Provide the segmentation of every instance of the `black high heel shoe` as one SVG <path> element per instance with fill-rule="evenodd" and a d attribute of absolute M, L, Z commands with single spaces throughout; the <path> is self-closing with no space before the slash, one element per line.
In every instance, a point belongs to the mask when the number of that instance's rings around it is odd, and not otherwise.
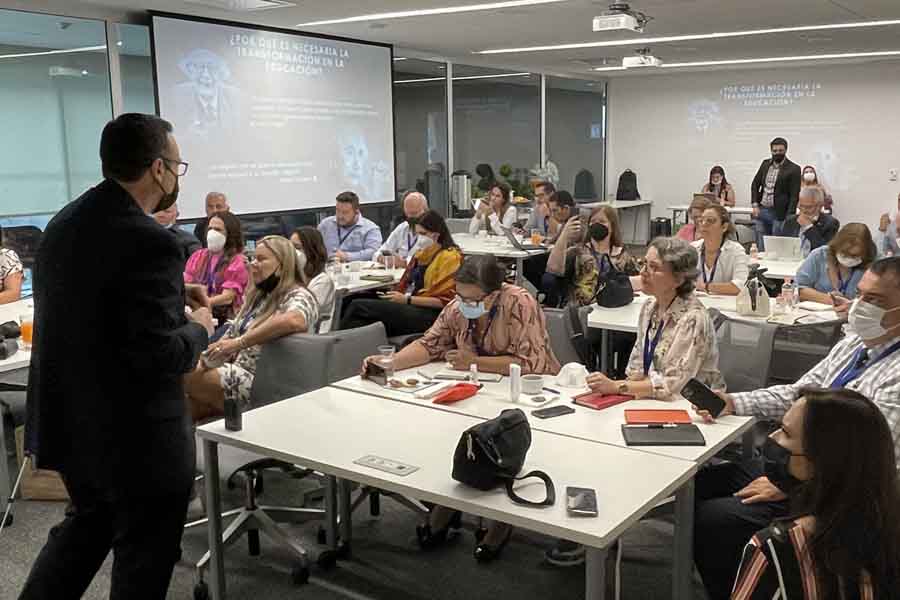
<path fill-rule="evenodd" d="M 477 562 L 484 564 L 489 563 L 498 558 L 510 540 L 513 530 L 512 526 L 507 525 L 507 532 L 502 541 L 499 545 L 494 546 L 482 543 L 482 541 L 486 535 L 486 530 L 481 530 L 485 532 L 481 536 L 475 535 L 478 542 L 474 551 L 474 556 Z"/>
<path fill-rule="evenodd" d="M 460 529 L 462 525 L 461 519 L 462 515 L 460 511 L 455 511 L 445 527 L 437 531 L 433 532 L 429 522 L 416 526 L 416 535 L 419 546 L 423 550 L 429 550 L 443 545 L 447 540 L 451 529 L 456 530 Z"/>

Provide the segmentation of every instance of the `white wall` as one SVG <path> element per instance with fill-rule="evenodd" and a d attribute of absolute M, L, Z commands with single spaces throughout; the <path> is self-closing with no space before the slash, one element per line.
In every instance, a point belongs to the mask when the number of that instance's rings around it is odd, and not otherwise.
<path fill-rule="evenodd" d="M 628 167 L 636 172 L 642 198 L 654 201 L 653 216 L 669 216 L 668 205 L 689 203 L 691 194 L 701 189 L 713 164 L 722 164 L 736 191 L 738 205 L 750 205 L 750 184 L 761 160 L 769 156 L 768 142 L 778 135 L 789 140 L 788 157 L 800 165 L 813 164 L 834 197 L 835 214 L 842 223 L 858 221 L 877 227 L 879 214 L 895 209 L 900 183 L 889 180 L 889 169 L 900 168 L 900 64 L 887 62 L 878 63 L 779 69 L 679 73 L 615 78 L 610 81 L 608 193 L 615 193 L 619 174 Z M 783 89 L 770 87 L 782 84 L 793 86 L 788 99 Z"/>

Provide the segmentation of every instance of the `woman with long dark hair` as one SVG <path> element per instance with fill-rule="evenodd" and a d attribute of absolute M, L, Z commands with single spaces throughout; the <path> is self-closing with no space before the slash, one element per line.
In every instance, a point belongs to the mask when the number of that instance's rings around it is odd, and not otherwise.
<path fill-rule="evenodd" d="M 900 498 L 893 435 L 882 412 L 873 402 L 853 390 L 806 388 L 784 417 L 781 428 L 772 434 L 762 449 L 767 478 L 790 496 L 793 516 L 777 522 L 753 536 L 745 549 L 731 599 L 744 600 L 781 598 L 787 600 L 816 599 L 829 600 L 860 599 L 897 600 L 900 596 Z"/>
<path fill-rule="evenodd" d="M 209 298 L 213 316 L 219 320 L 219 325 L 212 341 L 216 340 L 224 333 L 226 322 L 234 317 L 241 308 L 249 278 L 246 260 L 243 254 L 244 248 L 244 240 L 241 223 L 238 217 L 227 211 L 214 213 L 205 221 L 206 247 L 196 250 L 187 261 L 184 272 L 184 284 L 204 287 Z"/>
<path fill-rule="evenodd" d="M 415 227 L 418 240 L 410 261 L 395 290 L 383 293 L 379 299 L 361 298 L 353 300 L 347 308 L 341 324 L 342 329 L 349 329 L 366 325 L 378 321 L 382 321 L 389 337 L 425 332 L 432 326 L 444 307 L 454 299 L 455 276 L 462 263 L 462 253 L 454 241 L 442 216 L 430 209 L 419 220 Z"/>
<path fill-rule="evenodd" d="M 319 304 L 320 322 L 318 328 L 318 333 L 325 333 L 330 332 L 335 302 L 335 286 L 333 280 L 325 271 L 327 260 L 327 253 L 322 235 L 316 228 L 309 226 L 296 228 L 289 239 L 296 249 L 298 262 L 306 286 L 316 298 Z"/>
<path fill-rule="evenodd" d="M 711 170 L 708 181 L 701 190 L 701 193 L 713 195 L 721 205 L 729 207 L 735 206 L 736 202 L 736 196 L 733 188 L 726 178 L 724 168 L 716 164 Z"/>

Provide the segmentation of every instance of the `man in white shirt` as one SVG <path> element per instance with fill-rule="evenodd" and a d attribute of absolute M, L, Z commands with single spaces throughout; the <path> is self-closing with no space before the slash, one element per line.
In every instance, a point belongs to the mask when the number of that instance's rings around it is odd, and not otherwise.
<path fill-rule="evenodd" d="M 852 389 L 871 399 L 882 411 L 893 433 L 896 454 L 900 457 L 900 256 L 875 261 L 858 284 L 859 295 L 849 312 L 849 322 L 852 333 L 837 344 L 827 356 L 794 384 L 774 386 L 759 390 L 731 395 L 720 394 L 727 403 L 723 413 L 779 420 L 807 387 Z M 722 464 L 701 469 L 696 478 L 695 541 L 695 560 L 711 600 L 729 599 L 744 545 L 756 531 L 768 526 L 774 519 L 786 516 L 789 508 L 788 496 L 765 477 L 760 459 Z M 707 411 L 697 410 L 707 420 L 711 420 Z"/>
<path fill-rule="evenodd" d="M 900 195 L 898 195 L 897 204 L 897 211 L 892 220 L 890 215 L 886 213 L 881 216 L 879 226 L 874 236 L 879 255 L 884 256 L 900 256 L 900 244 L 897 243 L 900 238 Z"/>
<path fill-rule="evenodd" d="M 419 219 L 428 211 L 428 201 L 424 195 L 416 191 L 411 191 L 404 195 L 402 203 L 405 220 L 394 229 L 386 241 L 376 252 L 376 261 L 383 264 L 387 258 L 397 268 L 405 267 L 409 257 L 413 252 L 419 238 L 415 232 L 415 226 Z M 389 252 L 391 256 L 385 256 L 384 252 Z"/>

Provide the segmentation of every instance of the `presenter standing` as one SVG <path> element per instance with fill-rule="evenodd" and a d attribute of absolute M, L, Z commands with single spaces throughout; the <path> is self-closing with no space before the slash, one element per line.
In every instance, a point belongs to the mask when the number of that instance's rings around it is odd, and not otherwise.
<path fill-rule="evenodd" d="M 213 327 L 209 309 L 201 308 L 185 318 L 182 253 L 174 237 L 149 217 L 176 202 L 179 178 L 187 172 L 169 123 L 155 116 L 131 113 L 119 116 L 104 127 L 99 148 L 105 180 L 62 209 L 47 226 L 36 260 L 34 294 L 36 324 L 27 395 L 26 448 L 38 467 L 59 470 L 72 502 L 65 519 L 54 528 L 34 564 L 20 599 L 80 599 L 112 548 L 111 599 L 164 599 L 179 549 L 194 473 L 194 442 L 186 407 L 182 376 L 193 369 Z"/>

